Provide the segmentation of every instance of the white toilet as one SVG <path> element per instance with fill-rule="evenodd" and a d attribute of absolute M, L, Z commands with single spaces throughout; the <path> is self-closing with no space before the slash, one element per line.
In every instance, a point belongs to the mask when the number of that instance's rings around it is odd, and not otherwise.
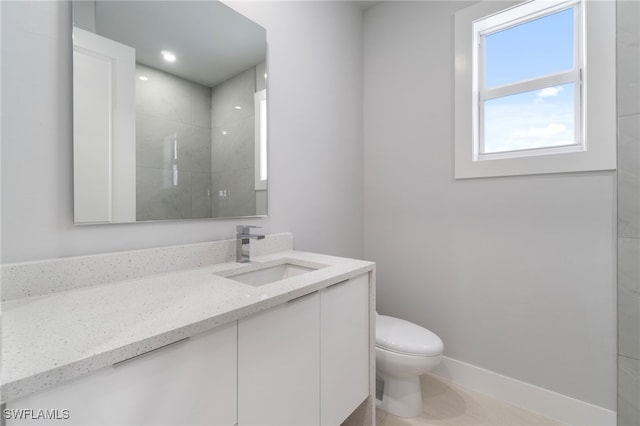
<path fill-rule="evenodd" d="M 434 368 L 440 361 L 443 350 L 443 342 L 436 334 L 411 322 L 397 318 L 376 314 L 376 371 L 379 378 L 383 380 L 383 394 L 380 408 L 391 414 L 401 417 L 416 417 L 422 413 L 422 395 L 419 376 Z"/>

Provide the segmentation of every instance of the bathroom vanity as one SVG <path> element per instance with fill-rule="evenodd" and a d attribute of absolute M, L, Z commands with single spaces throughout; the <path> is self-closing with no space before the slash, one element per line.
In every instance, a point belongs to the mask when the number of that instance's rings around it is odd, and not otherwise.
<path fill-rule="evenodd" d="M 13 419 L 31 409 L 30 416 L 45 415 L 56 417 L 55 425 L 305 425 L 372 424 L 374 401 L 374 347 L 375 263 L 288 250 L 272 252 L 269 239 L 251 243 L 263 252 L 247 265 L 229 261 L 144 276 L 112 283 L 101 283 L 3 302 L 3 373 L 2 395 L 7 425 L 42 424 L 42 419 L 20 420 Z M 10 280 L 36 273 L 36 264 L 3 266 Z M 134 257 L 152 255 L 153 249 L 129 253 Z M 233 257 L 235 248 L 229 239 L 228 250 Z M 56 266 L 40 266 L 40 270 L 54 270 Z M 217 251 L 227 253 L 223 241 Z M 96 271 L 96 279 L 109 272 Z"/>

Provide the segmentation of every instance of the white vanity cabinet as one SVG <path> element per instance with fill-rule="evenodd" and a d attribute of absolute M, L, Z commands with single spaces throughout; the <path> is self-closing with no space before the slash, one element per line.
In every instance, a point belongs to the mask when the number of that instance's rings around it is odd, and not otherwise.
<path fill-rule="evenodd" d="M 365 273 L 184 340 L 54 386 L 8 403 L 6 408 L 10 413 L 22 410 L 57 410 L 60 416 L 68 415 L 68 419 L 49 421 L 7 419 L 6 426 L 49 424 L 88 426 L 202 425 L 211 426 L 338 426 L 368 398 L 369 417 L 352 416 L 349 423 L 370 426 L 373 420 L 372 377 L 372 319 L 369 273 Z"/>
<path fill-rule="evenodd" d="M 238 326 L 238 426 L 309 426 L 313 425 L 338 426 L 368 397 L 370 376 L 369 278 L 367 274 L 342 282 L 239 321 Z"/>
<path fill-rule="evenodd" d="M 236 422 L 237 325 L 233 322 L 132 359 L 61 384 L 7 404 L 6 409 L 12 410 L 29 409 L 57 409 L 60 416 L 68 409 L 68 420 L 7 420 L 7 426 L 32 424 L 36 425 L 53 424 L 87 426 L 92 425 L 110 426 L 177 425 L 222 425 L 233 426 Z"/>
<path fill-rule="evenodd" d="M 322 426 L 340 425 L 368 395 L 370 374 L 369 365 L 370 344 L 369 335 L 369 283 L 367 274 L 347 281 L 336 284 L 320 291 L 321 313 L 321 414 L 320 418 Z"/>
<path fill-rule="evenodd" d="M 318 291 L 275 307 L 238 321 L 238 426 L 302 426 L 319 424 L 320 396 L 319 372 L 320 358 L 320 308 Z"/>

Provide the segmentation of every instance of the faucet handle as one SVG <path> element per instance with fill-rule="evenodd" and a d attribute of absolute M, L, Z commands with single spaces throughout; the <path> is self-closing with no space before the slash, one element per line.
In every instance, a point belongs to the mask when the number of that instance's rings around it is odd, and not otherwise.
<path fill-rule="evenodd" d="M 262 228 L 261 226 L 249 225 L 237 225 L 236 228 L 236 230 L 238 234 L 246 234 L 250 232 L 250 229 L 255 228 Z"/>

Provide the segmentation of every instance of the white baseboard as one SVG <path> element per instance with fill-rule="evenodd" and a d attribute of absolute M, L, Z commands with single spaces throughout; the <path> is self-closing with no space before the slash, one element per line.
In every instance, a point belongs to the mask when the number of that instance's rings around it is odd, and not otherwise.
<path fill-rule="evenodd" d="M 443 357 L 441 364 L 429 373 L 471 389 L 491 396 L 558 421 L 577 426 L 615 426 L 617 419 L 616 413 L 610 410 L 548 390 L 531 384 L 510 378 L 488 370 L 447 357 Z"/>

